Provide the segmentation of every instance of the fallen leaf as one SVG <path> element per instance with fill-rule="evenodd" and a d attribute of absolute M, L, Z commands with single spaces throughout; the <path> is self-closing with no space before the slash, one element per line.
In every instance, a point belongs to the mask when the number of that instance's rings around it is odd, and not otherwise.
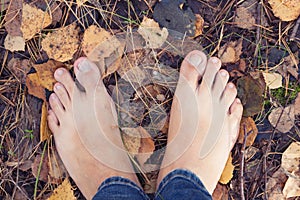
<path fill-rule="evenodd" d="M 46 200 L 76 200 L 76 196 L 75 198 L 74 193 L 71 185 L 68 179 L 66 178 L 62 183 L 62 184 L 57 187 L 53 192 L 52 195 Z"/>
<path fill-rule="evenodd" d="M 296 54 L 292 54 L 288 56 L 283 59 L 283 63 L 278 67 L 278 71 L 281 75 L 287 79 L 288 79 L 288 74 L 290 74 L 297 79 L 298 79 L 298 67 L 299 61 L 298 52 L 294 53 Z"/>
<path fill-rule="evenodd" d="M 267 86 L 268 87 L 271 89 L 276 89 L 282 87 L 282 76 L 280 74 L 276 73 L 266 73 L 264 72 L 262 73 Z"/>
<path fill-rule="evenodd" d="M 31 167 L 32 171 L 32 175 L 33 174 L 35 178 L 39 178 L 37 179 L 44 182 L 48 182 L 49 165 L 48 167 L 47 161 L 48 157 L 45 153 L 42 161 L 42 155 L 37 155 L 34 160 Z M 40 167 L 40 171 L 39 173 L 39 169 Z"/>
<path fill-rule="evenodd" d="M 230 154 L 226 163 L 225 167 L 219 180 L 220 183 L 225 184 L 226 184 L 231 180 L 233 176 L 234 166 L 232 163 L 232 155 Z"/>
<path fill-rule="evenodd" d="M 296 197 L 300 197 L 300 181 L 299 179 L 300 177 L 294 178 L 296 177 L 289 177 L 285 184 L 285 185 L 283 189 L 283 196 L 286 198 Z"/>
<path fill-rule="evenodd" d="M 146 42 L 146 46 L 149 48 L 158 48 L 162 46 L 165 42 L 168 36 L 168 31 L 165 27 L 161 29 L 159 26 L 159 24 L 152 19 L 150 19 L 144 16 L 143 20 L 139 27 L 137 31 L 144 39 Z"/>
<path fill-rule="evenodd" d="M 235 22 L 238 27 L 245 29 L 251 30 L 255 29 L 255 25 L 256 21 L 255 17 L 254 17 L 256 13 L 256 6 L 247 5 L 249 4 L 248 1 L 245 1 L 245 2 L 238 6 L 236 10 L 236 15 L 234 19 Z"/>
<path fill-rule="evenodd" d="M 38 73 L 31 73 L 33 74 L 28 74 L 26 80 L 26 86 L 28 89 L 28 93 L 32 95 L 45 101 L 46 101 L 46 97 L 45 90 L 41 85 L 41 83 L 37 74 Z"/>
<path fill-rule="evenodd" d="M 50 3 L 50 15 L 52 19 L 52 23 L 50 24 L 55 25 L 59 22 L 60 22 L 60 21 L 62 17 L 62 10 L 59 5 L 60 4 L 58 4 L 54 1 L 48 3 Z"/>
<path fill-rule="evenodd" d="M 48 108 L 47 103 L 48 102 L 44 101 L 42 107 L 41 117 L 40 126 L 40 142 L 42 142 L 50 138 L 51 134 L 51 132 L 48 126 L 47 120 L 48 112 Z"/>
<path fill-rule="evenodd" d="M 266 191 L 268 195 L 268 198 L 274 200 L 283 200 L 284 198 L 282 190 L 283 190 L 285 183 L 286 182 L 288 177 L 287 176 L 285 173 L 283 168 L 279 168 L 268 180 L 266 184 L 267 189 Z"/>
<path fill-rule="evenodd" d="M 122 128 L 122 134 L 123 142 L 125 147 L 129 153 L 135 155 L 139 153 L 139 150 L 141 146 L 141 140 L 139 130 L 136 128 Z"/>
<path fill-rule="evenodd" d="M 24 41 L 23 37 L 17 36 L 12 36 L 8 34 L 7 35 L 5 39 L 4 44 L 5 49 L 6 49 L 12 52 L 17 51 L 25 51 L 25 39 Z"/>
<path fill-rule="evenodd" d="M 13 73 L 16 78 L 23 84 L 27 83 L 26 82 L 26 77 L 28 72 L 30 71 L 31 67 L 32 64 L 31 64 L 30 60 L 27 59 L 21 60 L 17 58 L 13 58 L 8 62 L 7 66 L 8 70 L 12 73 Z"/>
<path fill-rule="evenodd" d="M 240 39 L 236 41 L 232 41 L 228 43 L 227 43 L 220 48 L 218 52 L 218 56 L 224 64 L 229 63 L 234 63 L 240 60 L 240 56 L 242 53 L 242 39 Z"/>
<path fill-rule="evenodd" d="M 60 28 L 48 34 L 42 42 L 42 47 L 46 52 L 48 54 L 49 58 L 53 58 L 53 59 L 58 61 L 63 62 L 70 60 L 73 58 L 73 54 L 78 50 L 79 44 L 79 30 L 76 25 L 76 23 L 74 23 L 62 28 Z"/>
<path fill-rule="evenodd" d="M 14 1 L 10 1 L 9 7 L 5 16 L 5 20 L 6 22 L 4 26 L 9 35 L 14 36 L 18 36 L 22 37 L 23 35 L 23 34 L 20 28 L 21 28 L 22 17 L 22 13 L 23 1 L 21 0 L 12 0 Z"/>
<path fill-rule="evenodd" d="M 300 7 L 299 0 L 268 0 L 269 3 L 275 16 L 280 18 L 283 21 L 291 21 L 297 19 L 300 14 Z"/>
<path fill-rule="evenodd" d="M 42 86 L 50 91 L 53 91 L 53 85 L 57 82 L 54 77 L 54 73 L 56 69 L 61 68 L 66 68 L 66 67 L 63 63 L 53 60 L 49 60 L 45 63 L 41 64 L 35 64 L 34 67 L 37 73 L 41 86 Z"/>
<path fill-rule="evenodd" d="M 141 136 L 141 141 L 139 150 L 137 155 L 136 156 L 139 163 L 139 164 L 143 166 L 145 163 L 150 157 L 155 149 L 155 145 L 153 140 L 151 136 L 143 127 L 139 126 L 138 129 Z"/>
<path fill-rule="evenodd" d="M 23 4 L 22 15 L 21 31 L 22 31 L 24 40 L 27 40 L 31 39 L 37 33 L 38 33 L 44 28 L 50 25 L 52 21 L 51 17 L 50 16 L 47 12 L 41 10 L 28 4 Z"/>
<path fill-rule="evenodd" d="M 195 23 L 195 37 L 200 36 L 198 35 L 202 35 L 203 31 L 204 24 L 204 20 L 201 15 L 197 14 L 195 14 L 195 20 L 196 18 Z"/>
<path fill-rule="evenodd" d="M 52 151 L 49 155 L 48 163 L 49 169 L 49 175 L 51 183 L 57 184 L 61 183 L 61 182 L 65 177 L 67 173 L 67 172 L 62 162 L 62 161 L 58 155 L 57 152 L 52 149 Z"/>
<path fill-rule="evenodd" d="M 294 103 L 294 109 L 295 115 L 300 115 L 300 91 L 297 95 L 297 96 Z"/>
<path fill-rule="evenodd" d="M 247 147 L 251 146 L 254 142 L 258 132 L 258 130 L 254 121 L 251 117 L 243 117 L 240 123 L 240 128 L 238 140 L 237 142 L 241 144 L 243 144 L 244 143 L 245 131 L 246 130 L 247 137 L 246 142 L 246 147 Z"/>
<path fill-rule="evenodd" d="M 293 127 L 295 118 L 294 111 L 294 105 L 289 105 L 283 109 L 280 107 L 273 109 L 268 117 L 268 119 L 272 126 L 276 128 L 278 130 L 283 133 L 285 133 L 289 132 L 292 127 Z M 282 116 L 281 114 L 282 112 Z M 280 120 L 279 118 L 280 116 Z M 279 122 L 277 121 L 279 120 Z M 278 124 L 276 123 L 278 122 Z M 277 124 L 277 127 L 276 125 Z"/>
<path fill-rule="evenodd" d="M 237 83 L 238 97 L 240 98 L 244 108 L 243 112 L 243 116 L 252 116 L 261 112 L 264 100 L 263 94 L 264 90 L 256 80 L 249 76 L 245 76 L 238 79 Z"/>
<path fill-rule="evenodd" d="M 286 171 L 290 173 L 295 172 L 299 172 L 300 170 L 300 142 L 294 142 L 289 145 L 289 146 L 283 153 L 281 161 L 281 167 Z"/>
<path fill-rule="evenodd" d="M 212 195 L 212 199 L 215 200 L 228 200 L 229 198 L 228 194 L 228 190 L 226 186 L 227 185 L 225 185 L 218 183 Z"/>

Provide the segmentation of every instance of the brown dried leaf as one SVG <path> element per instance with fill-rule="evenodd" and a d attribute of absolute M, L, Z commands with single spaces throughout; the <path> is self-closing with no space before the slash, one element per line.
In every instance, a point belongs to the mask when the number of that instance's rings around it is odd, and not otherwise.
<path fill-rule="evenodd" d="M 150 157 L 155 149 L 155 145 L 153 140 L 151 136 L 143 127 L 140 126 L 136 129 L 138 129 L 141 136 L 141 145 L 139 149 L 139 154 L 136 155 L 138 161 L 140 165 L 144 165 L 145 163 Z"/>
<path fill-rule="evenodd" d="M 61 62 L 64 62 L 72 59 L 73 58 L 73 54 L 78 50 L 79 44 L 79 30 L 76 25 L 75 23 L 72 24 L 62 28 L 60 28 L 53 32 L 48 34 L 46 37 L 42 42 L 42 48 L 45 50 L 49 57 Z"/>
<path fill-rule="evenodd" d="M 287 79 L 289 77 L 286 75 L 290 74 L 297 79 L 298 79 L 298 69 L 297 65 L 299 64 L 298 52 L 294 53 L 296 54 L 292 54 L 284 58 L 284 62 L 278 67 L 278 71 L 281 75 Z"/>
<path fill-rule="evenodd" d="M 47 12 L 41 10 L 28 4 L 23 4 L 22 15 L 21 31 L 22 31 L 24 40 L 28 40 L 31 39 L 37 33 L 38 33 L 44 28 L 50 25 L 52 21 L 52 20 L 50 16 Z"/>
<path fill-rule="evenodd" d="M 197 14 L 195 14 L 195 37 L 200 36 L 198 35 L 202 35 L 203 31 L 204 24 L 204 20 L 201 15 Z"/>
<path fill-rule="evenodd" d="M 242 53 L 242 39 L 240 39 L 236 41 L 232 41 L 228 43 L 227 43 L 220 48 L 218 53 L 218 57 L 221 59 L 222 63 L 226 64 L 227 63 L 234 63 L 240 60 L 240 56 Z"/>
<path fill-rule="evenodd" d="M 272 8 L 272 10 L 275 16 L 278 17 L 283 21 L 291 21 L 297 19 L 300 14 L 300 5 L 299 0 L 268 0 L 268 1 Z"/>
<path fill-rule="evenodd" d="M 152 19 L 150 19 L 144 16 L 143 20 L 139 27 L 137 31 L 144 39 L 146 42 L 146 46 L 150 48 L 158 48 L 162 46 L 165 42 L 168 36 L 168 31 L 165 27 L 161 29 L 159 26 L 159 24 Z"/>
<path fill-rule="evenodd" d="M 128 152 L 134 155 L 138 154 L 141 146 L 141 139 L 139 131 L 137 128 L 122 128 L 122 136 L 124 145 Z"/>
<path fill-rule="evenodd" d="M 5 39 L 4 44 L 5 49 L 6 49 L 12 52 L 17 51 L 25 51 L 25 39 L 24 41 L 23 37 L 17 36 L 12 36 L 8 34 L 7 35 Z"/>
<path fill-rule="evenodd" d="M 54 77 L 54 73 L 56 69 L 61 68 L 66 68 L 66 67 L 63 63 L 53 60 L 48 60 L 48 62 L 41 64 L 35 64 L 34 67 L 36 71 L 40 81 L 41 86 L 42 86 L 50 91 L 53 91 L 53 85 L 57 82 Z"/>
<path fill-rule="evenodd" d="M 28 93 L 32 95 L 45 101 L 46 101 L 46 97 L 45 90 L 41 85 L 41 83 L 37 74 L 38 73 L 34 73 L 32 74 L 28 74 L 26 80 L 26 85 L 28 89 Z"/>
<path fill-rule="evenodd" d="M 280 107 L 273 109 L 268 117 L 268 119 L 272 126 L 276 128 L 278 130 L 283 133 L 285 133 L 289 132 L 292 127 L 293 127 L 295 118 L 294 111 L 294 105 L 289 105 L 283 109 Z M 278 120 L 279 120 L 278 125 L 277 122 Z M 282 112 L 282 116 L 281 114 Z M 277 126 L 276 125 L 277 123 Z"/>
<path fill-rule="evenodd" d="M 267 184 L 267 191 L 266 191 L 268 195 L 269 199 L 277 200 L 281 200 L 284 199 L 282 191 L 285 183 L 287 181 L 287 177 L 285 173 L 283 168 L 279 168 L 268 180 L 266 184 Z"/>
<path fill-rule="evenodd" d="M 237 7 L 236 11 L 236 15 L 234 20 L 237 26 L 244 29 L 248 29 L 251 30 L 255 28 L 254 24 L 255 24 L 256 21 L 254 16 L 252 10 L 253 7 L 245 7 L 242 5 L 241 5 Z"/>
<path fill-rule="evenodd" d="M 42 155 L 37 155 L 34 160 L 31 167 L 32 171 L 32 173 L 36 179 L 38 175 L 38 179 L 45 182 L 48 182 L 48 179 L 49 167 L 47 163 L 48 156 L 45 154 L 42 161 Z M 40 174 L 39 172 L 38 174 L 40 165 L 41 165 Z"/>
<path fill-rule="evenodd" d="M 222 184 L 218 183 L 212 195 L 212 199 L 215 200 L 228 200 L 229 198 L 228 194 L 228 190 L 226 186 Z"/>
<path fill-rule="evenodd" d="M 300 115 L 300 91 L 297 95 L 297 96 L 294 103 L 294 109 L 295 115 Z"/>
<path fill-rule="evenodd" d="M 52 184 L 53 183 L 57 184 L 61 183 L 61 182 L 67 173 L 67 172 L 62 162 L 62 161 L 58 155 L 56 151 L 52 151 L 50 154 L 48 161 L 49 171 L 49 176 Z"/>
<path fill-rule="evenodd" d="M 68 179 L 66 178 L 62 183 L 62 184 L 57 187 L 53 192 L 52 195 L 46 200 L 76 200 L 76 196 L 75 198 L 74 193 L 71 185 Z"/>
<path fill-rule="evenodd" d="M 14 1 L 10 1 L 9 7 L 6 14 L 5 19 L 6 22 L 4 26 L 9 35 L 14 36 L 18 36 L 22 37 L 23 35 L 21 30 L 22 14 L 23 1 L 21 0 L 12 0 Z"/>
<path fill-rule="evenodd" d="M 42 107 L 41 119 L 40 126 L 40 142 L 42 142 L 50 138 L 51 134 L 51 132 L 48 126 L 47 120 L 48 112 L 48 108 L 47 103 L 48 102 L 44 101 Z"/>
<path fill-rule="evenodd" d="M 227 184 L 232 178 L 233 177 L 234 165 L 232 163 L 232 155 L 230 154 L 228 158 L 227 162 L 220 178 L 219 182 L 223 184 Z"/>
<path fill-rule="evenodd" d="M 245 128 L 246 130 L 247 136 L 246 143 L 246 147 L 247 147 L 251 146 L 254 142 L 258 132 L 258 130 L 254 121 L 251 117 L 243 117 L 240 124 L 240 128 L 238 140 L 237 142 L 241 144 L 245 143 L 244 142 L 245 132 Z"/>
<path fill-rule="evenodd" d="M 31 63 L 30 61 L 26 59 L 22 60 L 16 58 L 12 58 L 9 62 L 7 66 L 7 67 L 23 85 L 24 83 L 25 85 L 27 73 L 29 72 L 31 67 Z"/>

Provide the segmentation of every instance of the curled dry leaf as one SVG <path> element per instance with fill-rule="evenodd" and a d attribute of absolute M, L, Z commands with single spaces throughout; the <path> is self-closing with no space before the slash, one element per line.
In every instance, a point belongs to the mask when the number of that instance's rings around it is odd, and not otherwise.
<path fill-rule="evenodd" d="M 268 117 L 268 119 L 272 126 L 276 128 L 278 130 L 283 133 L 285 133 L 289 132 L 292 127 L 293 127 L 295 118 L 294 111 L 294 105 L 289 105 L 283 109 L 280 107 L 273 109 Z M 282 116 L 281 114 L 282 112 Z M 278 121 L 278 125 L 277 123 Z"/>
<path fill-rule="evenodd" d="M 150 19 L 146 17 L 144 17 L 142 22 L 139 27 L 137 31 L 144 39 L 146 42 L 147 47 L 152 48 L 158 48 L 162 46 L 165 42 L 167 39 L 168 35 L 168 31 L 165 27 L 161 29 L 159 26 L 159 24 L 152 19 Z"/>
<path fill-rule="evenodd" d="M 46 200 L 76 200 L 76 196 L 75 198 L 74 193 L 71 185 L 68 179 L 66 178 L 62 183 L 62 184 L 57 187 L 53 192 L 52 195 Z"/>
<path fill-rule="evenodd" d="M 28 93 L 32 95 L 45 101 L 46 101 L 46 96 L 45 89 L 42 87 L 38 76 L 37 73 L 31 73 L 33 74 L 28 74 L 26 80 L 26 86 L 28 89 Z"/>
<path fill-rule="evenodd" d="M 246 141 L 246 145 L 247 147 L 251 146 L 254 142 L 258 132 L 258 130 L 254 121 L 251 117 L 243 117 L 240 124 L 240 128 L 238 140 L 238 143 L 242 144 L 244 143 L 245 133 L 245 129 L 246 131 L 247 137 Z"/>
<path fill-rule="evenodd" d="M 275 16 L 278 17 L 283 21 L 291 21 L 297 19 L 300 14 L 300 5 L 299 0 L 268 0 L 268 1 L 272 8 L 272 10 Z"/>
<path fill-rule="evenodd" d="M 42 11 L 42 10 L 32 6 L 28 4 L 23 4 L 22 15 L 21 31 L 22 31 L 24 40 L 28 40 L 30 39 L 37 33 L 38 33 L 44 28 L 50 25 L 52 21 L 52 19 L 48 13 L 49 12 Z"/>
<path fill-rule="evenodd" d="M 79 30 L 76 25 L 75 23 L 72 24 L 62 28 L 60 28 L 51 33 L 47 34 L 46 38 L 42 41 L 42 48 L 45 50 L 49 57 L 61 62 L 64 62 L 72 59 L 73 58 L 73 54 L 78 50 L 79 44 Z"/>
<path fill-rule="evenodd" d="M 282 76 L 280 74 L 276 73 L 267 73 L 263 72 L 262 74 L 264 78 L 265 82 L 268 88 L 269 87 L 271 89 L 276 89 L 282 87 Z"/>
<path fill-rule="evenodd" d="M 17 36 L 12 36 L 8 34 L 7 35 L 5 39 L 4 44 L 5 49 L 6 49 L 12 52 L 17 51 L 25 51 L 25 41 L 23 37 Z"/>
<path fill-rule="evenodd" d="M 219 182 L 223 184 L 227 184 L 232 178 L 233 177 L 234 165 L 232 163 L 232 155 L 230 154 L 227 161 L 224 169 L 220 178 Z"/>
<path fill-rule="evenodd" d="M 218 54 L 218 58 L 219 56 L 223 64 L 230 63 L 234 63 L 240 60 L 240 56 L 242 53 L 242 39 L 240 39 L 236 41 L 232 41 L 228 43 L 227 43 L 220 48 Z"/>
<path fill-rule="evenodd" d="M 34 67 L 38 75 L 41 86 L 42 86 L 50 91 L 53 91 L 53 85 L 57 82 L 54 77 L 54 73 L 56 69 L 61 68 L 66 68 L 66 67 L 63 63 L 53 60 L 48 60 L 48 62 L 41 64 L 35 64 Z"/>

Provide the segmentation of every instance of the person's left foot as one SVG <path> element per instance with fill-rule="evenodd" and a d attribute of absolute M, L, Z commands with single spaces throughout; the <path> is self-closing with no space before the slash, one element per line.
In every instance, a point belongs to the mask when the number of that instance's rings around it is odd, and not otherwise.
<path fill-rule="evenodd" d="M 81 191 L 87 199 L 91 199 L 95 194 L 100 184 L 106 179 L 113 176 L 121 176 L 129 179 L 138 184 L 138 181 L 135 175 L 126 151 L 124 150 L 116 118 L 116 112 L 112 101 L 101 79 L 97 66 L 85 58 L 81 58 L 74 63 L 74 70 L 78 81 L 83 88 L 77 86 L 67 70 L 61 68 L 55 71 L 55 79 L 59 82 L 54 85 L 54 93 L 50 97 L 50 101 L 51 110 L 49 110 L 48 121 L 49 126 L 54 136 L 56 146 L 59 154 L 67 170 Z"/>

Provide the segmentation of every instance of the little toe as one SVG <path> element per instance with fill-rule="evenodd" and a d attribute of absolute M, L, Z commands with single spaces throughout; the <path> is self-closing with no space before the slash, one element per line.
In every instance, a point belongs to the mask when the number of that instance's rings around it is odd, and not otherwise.
<path fill-rule="evenodd" d="M 56 83 L 54 86 L 54 91 L 57 96 L 65 109 L 69 108 L 70 104 L 70 98 L 68 93 L 64 86 L 60 83 Z"/>
<path fill-rule="evenodd" d="M 59 127 L 59 122 L 55 114 L 51 109 L 50 111 L 49 109 L 47 118 L 48 124 L 48 125 L 50 129 L 53 132 L 51 133 L 56 133 Z"/>
<path fill-rule="evenodd" d="M 50 96 L 49 100 L 50 106 L 56 117 L 57 117 L 57 118 L 59 122 L 61 118 L 64 113 L 64 108 L 58 97 L 55 93 L 52 93 Z"/>
<path fill-rule="evenodd" d="M 227 84 L 229 77 L 229 75 L 227 71 L 222 69 L 220 69 L 215 78 L 215 80 L 212 87 L 213 96 L 214 96 L 220 99 L 225 88 Z"/>
<path fill-rule="evenodd" d="M 68 96 L 72 96 L 73 89 L 75 84 L 73 79 L 70 74 L 67 70 L 63 68 L 60 68 L 56 70 L 54 74 L 55 79 L 63 85 L 67 91 L 67 93 L 70 95 Z"/>
<path fill-rule="evenodd" d="M 180 71 L 180 76 L 179 81 L 183 81 L 188 82 L 190 86 L 192 86 L 194 90 L 198 87 L 198 82 L 201 78 L 202 77 L 206 67 L 207 59 L 206 55 L 202 52 L 197 50 L 193 50 L 195 51 L 190 52 L 185 58 L 182 63 Z"/>
<path fill-rule="evenodd" d="M 225 107 L 225 108 L 229 113 L 229 108 L 232 103 L 233 103 L 237 95 L 237 90 L 234 84 L 232 83 L 228 83 L 225 88 L 222 94 L 221 99 L 222 102 Z"/>
<path fill-rule="evenodd" d="M 80 59 L 78 62 L 78 67 L 75 66 L 75 74 L 78 81 L 84 88 L 86 91 L 87 92 L 94 92 L 98 83 L 100 83 L 103 81 L 99 81 L 101 77 L 100 76 L 100 72 L 97 66 L 86 58 L 84 59 Z"/>
<path fill-rule="evenodd" d="M 214 82 L 216 77 L 217 73 L 221 67 L 221 60 L 216 57 L 212 57 L 208 60 L 205 72 L 203 77 L 203 81 L 205 81 L 205 84 L 210 88 L 212 88 Z"/>

